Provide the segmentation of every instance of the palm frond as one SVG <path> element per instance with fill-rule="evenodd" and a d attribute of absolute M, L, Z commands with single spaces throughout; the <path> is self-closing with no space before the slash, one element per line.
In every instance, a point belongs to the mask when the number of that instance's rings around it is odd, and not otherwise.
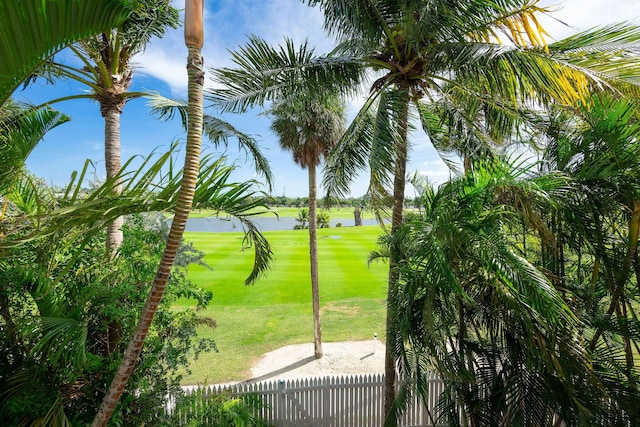
<path fill-rule="evenodd" d="M 126 56 L 120 58 L 120 62 L 128 63 L 128 59 L 145 48 L 153 37 L 162 38 L 169 28 L 177 28 L 180 24 L 179 10 L 169 1 L 163 0 L 148 0 L 136 4 L 132 12 L 122 25 L 122 43 L 127 46 L 126 51 L 119 54 Z"/>
<path fill-rule="evenodd" d="M 6 382 L 7 388 L 0 393 L 0 400 L 8 399 L 14 396 L 18 396 L 23 393 L 37 393 L 37 395 L 47 396 L 51 386 L 49 378 L 43 378 L 44 374 L 35 367 L 30 368 L 17 371 L 10 376 Z M 19 421 L 19 426 L 40 426 L 63 427 L 72 427 L 73 425 L 65 413 L 62 398 L 58 395 L 48 408 L 46 413 L 39 417 L 38 414 L 29 414 L 22 417 Z"/>
<path fill-rule="evenodd" d="M 51 317 L 39 316 L 33 318 L 34 328 L 33 333 L 40 337 L 32 349 L 32 356 L 38 358 L 46 357 L 51 364 L 72 365 L 78 368 L 85 367 L 87 360 L 86 348 L 87 332 L 87 326 L 84 322 L 68 317 Z"/>
<path fill-rule="evenodd" d="M 236 139 L 238 142 L 238 148 L 243 151 L 250 157 L 254 164 L 256 173 L 265 177 L 269 190 L 273 182 L 273 175 L 267 159 L 263 155 L 257 142 L 253 137 L 238 130 L 229 123 L 210 115 L 204 115 L 204 133 L 217 149 L 222 144 L 226 150 L 231 139 Z M 149 94 L 147 104 L 155 115 L 162 120 L 172 120 L 176 114 L 180 117 L 183 128 L 186 130 L 187 122 L 187 104 L 183 101 L 166 98 L 158 94 Z"/>
<path fill-rule="evenodd" d="M 173 120 L 176 115 L 179 117 L 183 128 L 187 130 L 187 101 L 168 98 L 154 92 L 149 92 L 146 97 L 147 101 L 146 105 L 151 109 L 152 114 L 162 121 L 168 121 Z"/>
<path fill-rule="evenodd" d="M 264 156 L 256 140 L 252 137 L 238 130 L 229 123 L 207 114 L 204 118 L 204 132 L 207 137 L 217 147 L 222 144 L 227 149 L 230 139 L 236 139 L 238 143 L 238 149 L 244 151 L 254 164 L 255 172 L 265 178 L 268 188 L 271 189 L 273 182 L 273 175 L 268 160 Z"/>
<path fill-rule="evenodd" d="M 117 217 L 135 213 L 172 210 L 177 202 L 177 192 L 182 176 L 182 171 L 174 171 L 168 166 L 172 163 L 177 147 L 173 146 L 172 150 L 159 156 L 152 154 L 143 159 L 144 168 L 133 167 L 134 158 L 128 160 L 123 166 L 121 172 L 111 179 L 107 179 L 102 185 L 90 194 L 85 194 L 80 190 L 86 186 L 85 180 L 88 163 L 79 175 L 74 175 L 74 179 L 69 185 L 60 206 L 52 211 L 34 216 L 25 216 L 22 221 L 16 221 L 16 228 L 21 223 L 39 222 L 41 226 L 23 234 L 14 234 L 0 243 L 0 247 L 13 247 L 31 241 L 53 235 L 61 230 L 66 230 L 69 236 L 89 236 L 103 229 Z M 205 156 L 201 162 L 201 172 L 197 182 L 193 208 L 206 207 L 238 217 L 247 228 L 247 244 L 254 244 L 255 258 L 254 268 L 248 280 L 253 281 L 268 268 L 272 253 L 268 243 L 257 231 L 249 219 L 257 207 L 265 207 L 266 196 L 254 189 L 257 183 L 253 181 L 238 183 L 229 182 L 232 167 L 224 165 L 223 160 Z M 120 182 L 123 188 L 122 194 L 116 195 L 113 190 Z"/>
<path fill-rule="evenodd" d="M 75 0 L 53 1 L 30 0 L 18 2 L 9 2 L 4 5 L 0 20 L 0 55 L 3 59 L 0 66 L 0 106 L 4 103 L 17 86 L 44 60 L 63 47 L 76 41 L 117 26 L 125 20 L 131 11 L 129 2 L 117 0 Z"/>
<path fill-rule="evenodd" d="M 18 176 L 28 156 L 49 130 L 68 121 L 68 117 L 50 108 L 43 108 L 39 109 L 20 109 L 0 118 L 0 195 L 7 194 L 14 178 Z"/>
<path fill-rule="evenodd" d="M 640 26 L 626 23 L 620 23 L 592 29 L 561 40 L 549 46 L 552 57 L 593 76 L 594 81 L 601 81 L 602 89 L 613 89 L 631 97 L 637 97 L 640 92 L 640 65 L 638 65 L 640 56 Z"/>
<path fill-rule="evenodd" d="M 305 43 L 296 50 L 291 40 L 287 39 L 284 46 L 272 47 L 265 41 L 255 36 L 250 36 L 248 43 L 232 53 L 233 63 L 238 67 L 233 69 L 227 68 L 212 70 L 213 79 L 217 83 L 222 84 L 223 88 L 209 90 L 205 97 L 223 112 L 228 111 L 243 112 L 250 108 L 263 105 L 268 102 L 277 100 L 281 101 L 290 97 L 295 97 L 298 92 L 311 93 L 334 93 L 349 95 L 357 87 L 362 70 L 360 63 L 345 57 L 336 58 L 327 56 L 323 57 L 316 56 L 314 50 Z"/>
<path fill-rule="evenodd" d="M 349 187 L 359 172 L 366 170 L 374 134 L 375 124 L 374 106 L 377 102 L 377 97 L 369 97 L 365 104 L 360 110 L 338 143 L 331 151 L 326 159 L 323 176 L 323 186 L 326 191 L 325 199 L 330 200 L 336 200 L 345 196 L 349 192 Z"/>

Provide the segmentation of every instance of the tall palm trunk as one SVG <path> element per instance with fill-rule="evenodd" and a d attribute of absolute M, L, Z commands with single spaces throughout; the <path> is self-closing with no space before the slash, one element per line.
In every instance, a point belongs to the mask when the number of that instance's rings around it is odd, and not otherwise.
<path fill-rule="evenodd" d="M 120 172 L 121 166 L 120 131 L 120 119 L 122 108 L 120 105 L 106 105 L 101 108 L 105 123 L 105 166 L 107 179 L 111 179 Z M 118 217 L 115 221 L 109 224 L 107 229 L 106 246 L 107 254 L 113 256 L 122 243 L 123 239 L 122 227 L 123 223 L 123 217 Z M 113 190 L 119 194 L 123 190 L 120 184 Z"/>
<path fill-rule="evenodd" d="M 393 306 L 392 304 L 399 276 L 396 268 L 397 260 L 392 250 L 389 259 L 389 267 L 387 301 L 385 367 L 385 427 L 395 427 L 397 423 L 397 412 L 394 407 L 394 402 L 396 398 L 396 370 L 395 355 L 396 335 Z M 409 100 L 407 91 L 406 101 L 402 103 L 402 109 L 399 113 L 398 131 L 400 140 L 395 144 L 395 160 L 392 217 L 391 232 L 393 236 L 397 232 L 403 221 L 403 212 L 408 142 L 408 118 Z"/>
<path fill-rule="evenodd" d="M 187 0 L 185 12 L 185 41 L 189 50 L 187 66 L 189 79 L 188 90 L 188 122 L 187 145 L 182 180 L 174 216 L 166 246 L 151 289 L 132 339 L 108 391 L 92 424 L 93 427 L 105 426 L 115 408 L 138 358 L 152 322 L 163 295 L 192 206 L 199 170 L 203 123 L 203 95 L 204 73 L 201 51 L 203 39 L 202 18 L 203 0 Z"/>
<path fill-rule="evenodd" d="M 101 100 L 101 113 L 104 118 L 105 127 L 104 127 L 105 167 L 107 179 L 111 179 L 119 173 L 121 169 L 121 145 L 120 122 L 122 110 L 124 103 L 120 101 L 112 102 L 106 97 Z M 118 217 L 107 226 L 107 233 L 105 242 L 106 252 L 109 257 L 114 257 L 123 241 L 123 233 L 122 229 L 123 221 L 123 217 Z M 107 355 L 115 350 L 121 338 L 121 322 L 114 320 L 107 325 L 106 344 L 105 354 Z M 122 186 L 119 181 L 118 184 L 114 189 L 114 193 L 119 195 L 122 191 Z"/>
<path fill-rule="evenodd" d="M 308 167 L 309 201 L 309 240 L 310 262 L 310 267 L 312 290 L 312 306 L 314 322 L 314 350 L 315 358 L 319 359 L 323 357 L 321 330 L 320 315 L 318 265 L 317 242 L 316 191 L 316 163 L 311 161 Z"/>

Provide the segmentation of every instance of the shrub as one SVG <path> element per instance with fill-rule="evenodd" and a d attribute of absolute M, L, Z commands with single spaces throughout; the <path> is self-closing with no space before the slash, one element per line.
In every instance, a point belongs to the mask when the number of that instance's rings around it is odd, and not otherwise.
<path fill-rule="evenodd" d="M 165 237 L 161 229 L 145 227 L 145 218 L 136 216 L 123 227 L 125 238 L 117 257 L 110 259 L 104 249 L 104 235 L 94 237 L 85 242 L 68 238 L 62 234 L 11 250 L 11 257 L 5 257 L 0 272 L 0 305 L 8 307 L 9 316 L 0 320 L 0 391 L 0 425 L 35 424 L 50 424 L 55 419 L 83 425 L 91 421 L 111 380 L 134 330 L 164 247 Z M 189 359 L 206 350 L 215 349 L 213 341 L 196 339 L 196 324 L 207 323 L 213 326 L 212 319 L 199 319 L 193 310 L 181 311 L 171 310 L 171 302 L 180 297 L 195 298 L 199 305 L 207 305 L 212 293 L 200 290 L 187 280 L 185 271 L 188 264 L 201 261 L 203 254 L 188 246 L 183 246 L 170 278 L 166 296 L 157 314 L 135 370 L 114 414 L 113 423 L 124 425 L 160 425 L 165 416 L 157 410 L 163 408 L 166 396 L 179 391 L 180 371 L 188 367 Z M 14 328 L 4 328 L 5 324 L 18 325 Z"/>

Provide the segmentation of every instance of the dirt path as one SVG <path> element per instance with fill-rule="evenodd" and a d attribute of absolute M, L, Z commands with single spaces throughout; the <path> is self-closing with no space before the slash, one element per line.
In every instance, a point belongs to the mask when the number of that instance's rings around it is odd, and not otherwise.
<path fill-rule="evenodd" d="M 318 360 L 314 359 L 314 349 L 312 343 L 286 346 L 268 353 L 263 356 L 251 370 L 252 374 L 252 381 L 258 381 L 270 379 L 309 377 L 358 373 L 384 373 L 384 344 L 377 340 L 369 340 L 367 341 L 355 341 L 328 343 L 323 343 L 324 357 Z"/>

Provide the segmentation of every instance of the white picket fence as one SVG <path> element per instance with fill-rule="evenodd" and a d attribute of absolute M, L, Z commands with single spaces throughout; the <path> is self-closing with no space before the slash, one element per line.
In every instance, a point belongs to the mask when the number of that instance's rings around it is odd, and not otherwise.
<path fill-rule="evenodd" d="M 325 376 L 325 377 L 240 383 L 231 385 L 217 385 L 187 389 L 186 394 L 198 393 L 205 402 L 207 396 L 227 392 L 235 396 L 252 394 L 260 398 L 264 406 L 259 413 L 260 417 L 277 427 L 292 426 L 323 427 L 369 427 L 382 425 L 384 408 L 384 374 L 365 374 L 359 375 Z M 426 405 L 416 398 L 409 406 L 399 424 L 405 427 L 415 427 L 419 426 L 434 427 L 430 420 L 437 418 L 434 410 L 438 397 L 444 390 L 444 383 L 436 374 L 430 374 L 428 378 L 429 386 L 429 400 Z"/>

